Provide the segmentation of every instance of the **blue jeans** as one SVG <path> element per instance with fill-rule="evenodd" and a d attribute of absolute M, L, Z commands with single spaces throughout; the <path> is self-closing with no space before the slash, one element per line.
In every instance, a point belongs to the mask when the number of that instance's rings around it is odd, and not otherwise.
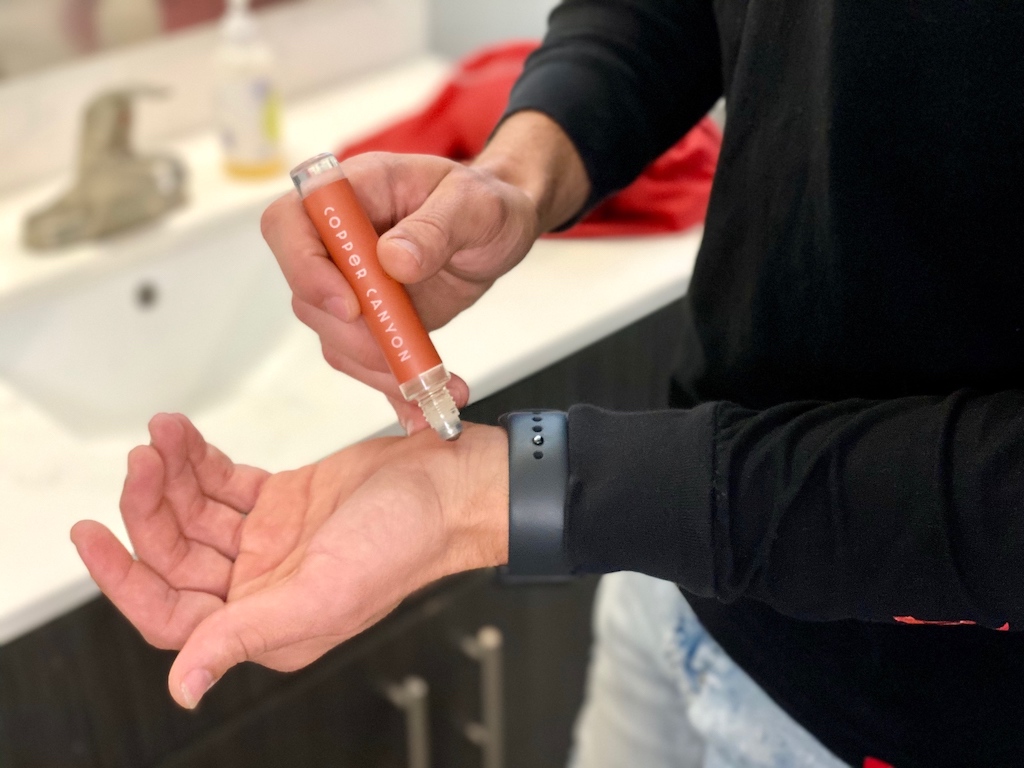
<path fill-rule="evenodd" d="M 594 615 L 595 635 L 585 701 L 576 724 L 570 768 L 839 768 L 849 768 L 785 713 L 730 658 L 708 634 L 674 584 L 633 573 L 618 573 L 605 576 L 599 586 Z"/>

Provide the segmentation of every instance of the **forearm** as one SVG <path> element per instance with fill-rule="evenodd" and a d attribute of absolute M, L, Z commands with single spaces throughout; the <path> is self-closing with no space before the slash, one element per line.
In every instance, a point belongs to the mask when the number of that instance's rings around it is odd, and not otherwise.
<path fill-rule="evenodd" d="M 585 570 L 638 570 L 679 582 L 694 594 L 727 600 L 751 596 L 797 618 L 824 620 L 847 618 L 880 621 L 909 616 L 922 620 L 969 621 L 991 626 L 1024 622 L 1024 517 L 1019 514 L 1024 487 L 1024 392 L 1007 392 L 987 395 L 963 392 L 945 398 L 927 397 L 875 402 L 793 403 L 755 412 L 727 403 L 710 403 L 688 411 L 616 416 L 591 409 L 574 410 L 570 423 L 570 477 L 566 538 L 571 562 Z"/>
<path fill-rule="evenodd" d="M 473 163 L 474 167 L 487 171 L 522 190 L 534 203 L 537 209 L 540 232 L 546 232 L 556 228 L 577 214 L 590 194 L 590 182 L 578 151 L 561 127 L 547 116 L 539 112 L 528 110 L 513 114 L 502 123 L 486 147 Z"/>
<path fill-rule="evenodd" d="M 584 210 L 631 182 L 647 166 L 696 124 L 722 94 L 721 59 L 717 26 L 711 0 L 565 0 L 553 10 L 543 45 L 528 58 L 524 71 L 512 90 L 506 115 L 514 115 L 527 109 L 542 112 L 562 128 L 580 155 L 591 186 Z"/>

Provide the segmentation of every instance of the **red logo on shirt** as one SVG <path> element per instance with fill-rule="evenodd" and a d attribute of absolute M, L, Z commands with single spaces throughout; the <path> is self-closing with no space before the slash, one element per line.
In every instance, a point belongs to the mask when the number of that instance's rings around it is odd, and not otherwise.
<path fill-rule="evenodd" d="M 894 616 L 893 618 L 896 622 L 912 625 L 960 626 L 961 625 L 977 625 L 977 622 L 969 620 L 947 621 L 925 620 L 917 619 L 911 616 Z M 1009 625 L 1007 621 L 1001 627 L 994 628 L 999 631 L 1009 631 Z"/>

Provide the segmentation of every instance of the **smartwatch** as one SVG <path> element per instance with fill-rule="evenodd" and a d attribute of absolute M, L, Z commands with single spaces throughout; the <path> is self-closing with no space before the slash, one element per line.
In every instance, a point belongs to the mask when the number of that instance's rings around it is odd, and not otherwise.
<path fill-rule="evenodd" d="M 506 413 L 498 421 L 507 430 L 509 446 L 509 562 L 499 570 L 504 581 L 516 583 L 559 582 L 571 579 L 572 571 L 566 560 L 563 544 L 565 499 L 568 480 L 567 414 L 561 411 L 534 410 Z"/>

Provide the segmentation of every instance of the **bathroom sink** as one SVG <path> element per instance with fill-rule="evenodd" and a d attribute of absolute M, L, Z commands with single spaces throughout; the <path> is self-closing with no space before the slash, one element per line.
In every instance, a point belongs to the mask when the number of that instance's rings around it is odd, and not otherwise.
<path fill-rule="evenodd" d="M 105 242 L 97 268 L 69 273 L 0 299 L 0 378 L 75 434 L 94 435 L 135 427 L 157 411 L 201 411 L 230 395 L 234 387 L 277 347 L 292 319 L 287 286 L 259 231 L 259 207 L 180 232 L 143 230 Z"/>

